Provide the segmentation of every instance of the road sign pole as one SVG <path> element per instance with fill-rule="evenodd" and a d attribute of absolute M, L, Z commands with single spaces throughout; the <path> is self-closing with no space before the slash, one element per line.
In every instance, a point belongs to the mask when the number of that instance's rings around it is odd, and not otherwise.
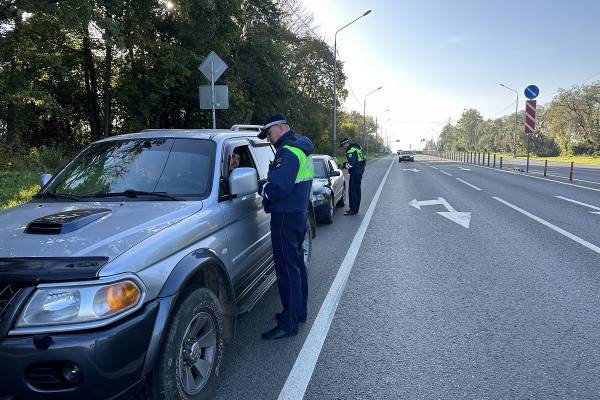
<path fill-rule="evenodd" d="M 531 138 L 530 140 L 530 135 L 528 135 L 527 146 L 527 163 L 526 170 L 527 174 L 529 172 L 530 154 L 530 144 Z"/>
<path fill-rule="evenodd" d="M 212 104 L 212 125 L 213 129 L 216 129 L 216 121 L 215 100 L 215 89 L 214 68 L 214 61 L 211 61 L 211 84 Z"/>

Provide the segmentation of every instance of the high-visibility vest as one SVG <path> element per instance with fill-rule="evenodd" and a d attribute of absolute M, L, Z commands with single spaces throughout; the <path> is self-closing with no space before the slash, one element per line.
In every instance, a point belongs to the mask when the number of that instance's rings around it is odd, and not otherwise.
<path fill-rule="evenodd" d="M 358 156 L 358 159 L 360 162 L 365 161 L 365 158 L 361 149 L 357 147 L 351 146 L 347 152 L 347 156 L 349 157 L 352 153 L 356 152 Z"/>
<path fill-rule="evenodd" d="M 299 161 L 299 165 L 298 172 L 296 178 L 295 183 L 298 183 L 312 180 L 314 176 L 314 167 L 312 157 L 305 154 L 304 151 L 296 147 L 289 145 L 284 145 L 283 147 L 290 151 L 297 157 Z"/>

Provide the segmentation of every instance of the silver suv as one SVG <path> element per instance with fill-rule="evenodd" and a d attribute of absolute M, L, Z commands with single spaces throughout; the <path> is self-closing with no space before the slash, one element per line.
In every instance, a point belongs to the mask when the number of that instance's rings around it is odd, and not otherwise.
<path fill-rule="evenodd" d="M 0 399 L 68 399 L 115 398 L 143 390 L 150 399 L 208 399 L 215 389 L 225 341 L 234 337 L 237 315 L 249 311 L 275 282 L 270 235 L 270 216 L 263 211 L 261 198 L 257 193 L 257 179 L 265 178 L 274 155 L 273 148 L 253 132 L 237 128 L 230 130 L 151 130 L 97 141 L 84 149 L 54 177 L 42 176 L 43 189 L 31 202 L 0 213 Z M 304 253 L 308 261 L 314 231 L 314 214 L 311 209 Z"/>

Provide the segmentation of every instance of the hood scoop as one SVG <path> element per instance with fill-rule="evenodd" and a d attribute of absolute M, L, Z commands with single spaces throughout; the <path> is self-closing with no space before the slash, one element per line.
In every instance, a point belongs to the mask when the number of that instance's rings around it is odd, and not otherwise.
<path fill-rule="evenodd" d="M 25 233 L 32 234 L 36 234 L 53 235 L 70 233 L 79 229 L 109 214 L 112 211 L 109 209 L 95 208 L 93 209 L 86 209 L 66 211 L 59 213 L 48 215 L 37 219 L 29 223 L 25 229 Z"/>

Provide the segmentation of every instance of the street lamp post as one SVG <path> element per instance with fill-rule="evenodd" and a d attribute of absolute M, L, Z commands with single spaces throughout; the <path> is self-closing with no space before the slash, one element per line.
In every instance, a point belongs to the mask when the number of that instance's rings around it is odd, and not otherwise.
<path fill-rule="evenodd" d="M 360 19 L 371 13 L 371 10 L 368 10 L 363 14 L 336 31 L 334 37 L 334 63 L 333 67 L 334 71 L 333 84 L 333 119 L 332 142 L 332 155 L 335 159 L 336 155 L 336 148 L 337 150 L 336 142 L 337 120 L 337 115 L 336 117 L 337 109 L 337 35 L 339 32 Z"/>
<path fill-rule="evenodd" d="M 368 96 L 382 89 L 382 85 L 376 89 L 368 93 L 364 96 L 363 111 L 363 129 L 364 137 L 365 155 L 368 154 L 367 140 L 366 123 L 366 100 Z"/>
<path fill-rule="evenodd" d="M 379 133 L 378 131 L 379 127 L 378 122 L 378 117 L 390 111 L 390 109 L 387 109 L 382 112 L 378 114 L 377 113 L 376 120 L 376 142 L 378 147 L 379 145 L 378 141 L 379 137 Z M 376 148 L 379 149 L 379 148 L 380 147 Z"/>
<path fill-rule="evenodd" d="M 519 103 L 518 93 L 516 90 L 509 87 L 501 83 L 499 85 L 515 93 L 516 95 L 516 100 L 515 119 L 515 123 L 513 141 L 513 158 L 517 157 L 516 156 L 516 144 L 518 117 L 518 101 Z"/>

